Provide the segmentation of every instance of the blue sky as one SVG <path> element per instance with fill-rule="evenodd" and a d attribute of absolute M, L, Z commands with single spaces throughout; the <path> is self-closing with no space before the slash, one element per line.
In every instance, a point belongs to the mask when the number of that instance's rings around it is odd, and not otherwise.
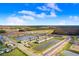
<path fill-rule="evenodd" d="M 4 3 L 0 4 L 0 25 L 79 25 L 79 4 L 75 3 Z"/>

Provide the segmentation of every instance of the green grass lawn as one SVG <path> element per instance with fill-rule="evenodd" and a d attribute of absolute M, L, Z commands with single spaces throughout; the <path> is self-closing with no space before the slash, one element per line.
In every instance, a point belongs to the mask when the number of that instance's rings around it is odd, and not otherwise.
<path fill-rule="evenodd" d="M 0 46 L 4 46 L 3 45 L 0 40 Z"/>
<path fill-rule="evenodd" d="M 32 47 L 32 50 L 33 48 L 36 52 L 40 53 L 46 50 L 57 43 L 58 42 L 61 40 L 53 39 L 54 38 L 51 39 L 47 41 L 42 42 L 39 44 L 31 43 Z"/>
<path fill-rule="evenodd" d="M 53 39 L 63 40 L 65 38 L 59 37 L 54 37 Z"/>
<path fill-rule="evenodd" d="M 64 50 L 69 50 L 69 49 L 72 44 L 70 43 L 68 43 L 62 50 L 60 53 L 60 56 L 64 56 L 63 53 Z"/>
<path fill-rule="evenodd" d="M 75 53 L 78 53 L 79 55 L 79 49 L 75 46 L 77 45 L 72 45 L 69 50 Z"/>
<path fill-rule="evenodd" d="M 28 56 L 26 55 L 17 48 L 12 51 L 8 53 L 4 53 L 0 56 Z"/>
<path fill-rule="evenodd" d="M 6 48 L 7 47 L 0 42 L 0 49 Z"/>

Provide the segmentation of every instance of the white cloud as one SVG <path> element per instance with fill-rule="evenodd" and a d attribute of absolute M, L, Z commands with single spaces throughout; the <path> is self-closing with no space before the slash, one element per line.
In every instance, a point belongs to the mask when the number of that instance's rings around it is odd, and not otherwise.
<path fill-rule="evenodd" d="M 57 15 L 55 13 L 51 12 L 51 17 L 57 17 Z"/>
<path fill-rule="evenodd" d="M 73 17 L 74 16 L 69 16 L 69 19 L 72 19 Z"/>
<path fill-rule="evenodd" d="M 44 18 L 53 17 L 51 18 L 56 17 L 58 16 L 54 13 L 52 11 L 51 14 L 48 15 L 44 13 L 38 14 L 36 14 L 36 17 L 40 18 Z"/>
<path fill-rule="evenodd" d="M 64 19 L 59 19 L 59 21 L 53 23 L 53 25 L 79 25 L 79 16 L 69 16 L 67 17 L 62 18 Z"/>
<path fill-rule="evenodd" d="M 36 13 L 32 11 L 23 10 L 21 11 L 17 12 L 23 15 L 17 16 L 15 15 L 7 17 L 6 20 L 6 25 L 26 25 L 30 23 L 31 23 L 31 19 L 34 23 L 35 21 L 34 20 L 38 21 L 37 20 L 39 21 L 39 19 L 43 20 L 44 19 L 48 20 L 50 17 L 51 21 L 54 17 L 58 17 L 57 16 L 54 12 L 52 12 L 49 14 L 47 14 L 43 12 L 39 14 L 36 14 Z"/>
<path fill-rule="evenodd" d="M 61 21 L 57 21 L 52 24 L 54 25 L 66 25 L 66 21 L 64 20 L 59 20 Z"/>
<path fill-rule="evenodd" d="M 36 7 L 39 9 L 43 11 L 49 11 L 50 9 L 49 10 L 46 6 L 42 6 L 40 7 Z"/>
<path fill-rule="evenodd" d="M 43 11 L 50 11 L 54 10 L 59 11 L 63 11 L 54 3 L 48 3 L 42 6 L 36 7 L 39 9 Z"/>
<path fill-rule="evenodd" d="M 39 18 L 43 18 L 47 15 L 44 13 L 40 13 L 42 14 L 38 14 L 35 16 Z"/>
<path fill-rule="evenodd" d="M 36 18 L 41 18 L 52 17 L 56 17 L 57 15 L 53 12 L 51 12 L 48 16 L 47 14 L 43 12 L 39 14 L 36 14 L 36 13 L 32 11 L 23 10 L 18 12 L 19 13 L 20 13 L 24 15 L 26 15 L 24 14 L 29 15 L 29 19 L 31 16 L 31 18 L 38 17 Z M 25 16 L 23 17 L 27 18 Z"/>
<path fill-rule="evenodd" d="M 27 21 L 34 20 L 34 17 L 25 15 L 21 15 L 23 16 L 10 16 L 6 18 L 6 25 L 26 25 L 27 23 Z"/>
<path fill-rule="evenodd" d="M 28 20 L 34 20 L 34 17 L 30 16 L 23 15 L 22 17 L 21 15 L 21 19 Z"/>
<path fill-rule="evenodd" d="M 24 14 L 23 15 L 26 14 L 26 16 L 22 16 L 27 19 L 27 18 L 30 18 L 33 19 L 35 17 L 41 18 L 45 16 L 45 13 L 37 14 L 35 12 L 32 11 L 23 10 L 18 12 L 18 13 Z M 27 15 L 29 15 L 28 17 Z M 27 16 L 27 17 L 26 16 Z"/>
<path fill-rule="evenodd" d="M 55 3 L 49 3 L 45 5 L 48 7 L 54 9 L 58 11 L 62 11 L 61 10 Z"/>
<path fill-rule="evenodd" d="M 18 13 L 23 14 L 19 16 L 13 15 L 6 18 L 6 25 L 27 25 L 27 23 L 31 20 L 33 21 L 36 20 L 40 21 L 37 19 L 41 19 L 39 18 L 44 19 L 48 19 L 48 17 L 51 18 L 49 17 L 54 17 L 58 16 L 54 13 L 52 11 L 49 15 L 43 12 L 39 14 L 36 14 L 36 13 L 32 11 L 23 10 L 18 12 Z"/>
<path fill-rule="evenodd" d="M 67 25 L 78 25 L 79 23 L 79 16 L 69 16 L 65 19 L 64 17 L 64 21 L 60 21 L 60 24 Z"/>
<path fill-rule="evenodd" d="M 69 19 L 73 21 L 79 21 L 79 16 L 69 16 Z"/>
<path fill-rule="evenodd" d="M 66 25 L 66 21 L 65 20 L 61 20 L 63 21 L 58 22 L 58 25 Z"/>
<path fill-rule="evenodd" d="M 6 19 L 6 25 L 24 25 L 25 23 L 25 21 L 17 17 L 9 17 L 7 18 Z"/>
<path fill-rule="evenodd" d="M 48 13 L 48 10 L 50 15 L 47 15 L 48 18 L 48 16 L 51 17 L 57 17 L 56 12 L 57 11 L 63 11 L 54 3 L 50 3 L 46 4 L 42 6 L 36 7 L 39 9 L 43 11 L 47 11 Z M 55 12 L 55 10 L 56 10 L 56 11 Z"/>
<path fill-rule="evenodd" d="M 17 12 L 23 14 L 34 16 L 35 16 L 35 12 L 24 10 Z"/>

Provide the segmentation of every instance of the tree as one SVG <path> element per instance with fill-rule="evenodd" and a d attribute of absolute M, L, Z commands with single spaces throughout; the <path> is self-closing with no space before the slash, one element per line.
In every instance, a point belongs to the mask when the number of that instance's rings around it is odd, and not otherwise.
<path fill-rule="evenodd" d="M 4 30 L 0 30 L 0 34 L 5 33 L 7 32 Z"/>

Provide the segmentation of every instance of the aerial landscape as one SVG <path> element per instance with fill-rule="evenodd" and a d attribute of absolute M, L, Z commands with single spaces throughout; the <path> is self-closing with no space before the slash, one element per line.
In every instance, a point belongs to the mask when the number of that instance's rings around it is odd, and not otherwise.
<path fill-rule="evenodd" d="M 0 6 L 1 10 L 0 8 L 0 56 L 79 56 L 79 4 L 77 3 L 78 4 L 72 3 L 1 3 Z"/>
<path fill-rule="evenodd" d="M 78 36 L 79 32 L 78 34 L 79 30 L 79 27 L 77 26 L 0 26 L 0 55 L 3 56 L 69 56 L 67 55 L 71 56 L 75 55 L 73 56 L 79 56 L 79 34 Z M 73 28 L 72 29 L 72 30 L 69 29 Z"/>

